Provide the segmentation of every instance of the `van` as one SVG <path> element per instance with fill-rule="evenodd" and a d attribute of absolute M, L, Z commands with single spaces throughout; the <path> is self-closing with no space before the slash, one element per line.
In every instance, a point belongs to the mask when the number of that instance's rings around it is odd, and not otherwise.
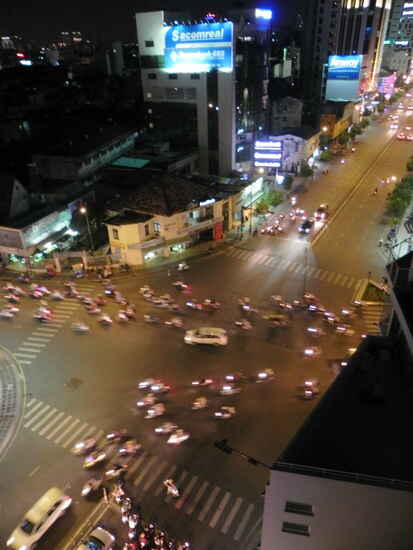
<path fill-rule="evenodd" d="M 72 498 L 64 494 L 61 489 L 55 487 L 49 489 L 28 511 L 18 526 L 12 533 L 6 543 L 7 547 L 16 550 L 30 550 L 41 538 L 59 517 L 63 515 L 72 502 Z"/>

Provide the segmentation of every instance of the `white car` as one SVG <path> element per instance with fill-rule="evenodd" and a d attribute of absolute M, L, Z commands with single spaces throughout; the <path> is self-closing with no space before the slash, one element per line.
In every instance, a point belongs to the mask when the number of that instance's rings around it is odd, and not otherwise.
<path fill-rule="evenodd" d="M 207 344 L 217 346 L 223 346 L 227 345 L 228 341 L 228 337 L 226 332 L 224 329 L 211 327 L 202 327 L 200 328 L 186 331 L 184 339 L 185 343 L 190 344 Z"/>
<path fill-rule="evenodd" d="M 53 487 L 46 492 L 30 509 L 20 523 L 12 533 L 6 543 L 6 547 L 18 550 L 29 550 L 34 547 L 43 536 L 59 517 L 63 515 L 72 502 L 72 498 L 64 494 L 59 488 Z"/>
<path fill-rule="evenodd" d="M 98 526 L 94 529 L 86 539 L 77 547 L 77 550 L 108 550 L 112 548 L 115 541 L 115 538 L 110 532 L 103 528 Z"/>

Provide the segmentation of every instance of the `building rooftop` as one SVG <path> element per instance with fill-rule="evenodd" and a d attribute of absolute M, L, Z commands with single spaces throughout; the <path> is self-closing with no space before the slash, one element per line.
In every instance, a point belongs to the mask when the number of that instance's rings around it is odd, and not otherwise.
<path fill-rule="evenodd" d="M 199 154 L 195 151 L 159 151 L 154 147 L 149 144 L 136 147 L 133 151 L 128 151 L 127 155 L 125 155 L 111 164 L 111 166 L 128 169 L 139 169 L 147 166 L 152 169 L 157 169 L 163 171 L 167 171 L 170 166 L 185 160 L 186 159 L 196 159 Z"/>
<path fill-rule="evenodd" d="M 368 337 L 361 345 L 298 432 L 274 465 L 274 469 L 286 469 L 302 473 L 303 469 L 310 475 L 326 476 L 338 479 L 346 478 L 356 482 L 375 484 L 396 486 L 397 480 L 410 483 L 413 491 L 413 450 L 409 430 L 413 416 L 412 383 L 404 371 L 405 363 L 397 347 L 388 339 L 377 337 Z"/>
<path fill-rule="evenodd" d="M 151 215 L 144 214 L 136 212 L 128 211 L 123 212 L 125 213 L 110 218 L 107 223 L 111 225 L 116 225 L 116 226 L 132 224 L 137 223 L 143 223 L 151 219 Z"/>
<path fill-rule="evenodd" d="M 287 135 L 291 135 L 299 137 L 305 140 L 310 138 L 319 132 L 319 129 L 316 129 L 309 126 L 302 126 L 298 128 L 283 128 L 282 131 L 276 134 L 272 135 L 272 137 L 282 136 Z"/>

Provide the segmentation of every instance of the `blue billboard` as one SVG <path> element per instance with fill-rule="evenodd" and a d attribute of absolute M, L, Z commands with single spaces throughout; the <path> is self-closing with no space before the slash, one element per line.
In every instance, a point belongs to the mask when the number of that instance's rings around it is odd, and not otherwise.
<path fill-rule="evenodd" d="M 174 72 L 205 72 L 215 68 L 217 69 L 232 70 L 233 64 L 233 53 L 232 49 L 233 39 L 233 25 L 230 21 L 220 23 L 209 23 L 185 26 L 181 25 L 172 27 L 168 29 L 165 35 L 165 68 Z"/>
<path fill-rule="evenodd" d="M 359 95 L 359 88 L 360 76 L 362 65 L 363 55 L 348 55 L 346 56 L 334 55 L 329 57 L 327 75 L 326 99 L 333 101 L 341 101 L 345 102 L 358 100 Z"/>

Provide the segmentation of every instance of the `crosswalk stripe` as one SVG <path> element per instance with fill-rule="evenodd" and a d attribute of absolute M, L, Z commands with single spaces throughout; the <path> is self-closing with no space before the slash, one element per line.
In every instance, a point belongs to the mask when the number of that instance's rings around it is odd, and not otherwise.
<path fill-rule="evenodd" d="M 294 262 L 293 262 L 287 267 L 288 271 L 293 272 L 298 264 L 297 264 Z"/>
<path fill-rule="evenodd" d="M 197 504 L 200 500 L 205 492 L 209 484 L 209 482 L 205 481 L 203 483 L 195 495 L 194 499 L 193 500 L 189 505 L 186 510 L 186 514 L 189 515 L 193 512 Z"/>
<path fill-rule="evenodd" d="M 230 248 L 227 252 L 228 255 L 230 256 L 234 256 L 236 254 L 237 250 L 233 248 Z"/>
<path fill-rule="evenodd" d="M 265 260 L 265 265 L 272 265 L 272 264 L 274 260 L 275 259 L 271 257 L 267 257 L 266 262 Z"/>
<path fill-rule="evenodd" d="M 242 497 L 237 497 L 235 503 L 227 517 L 223 526 L 222 527 L 221 532 L 225 534 L 227 533 L 243 501 Z"/>
<path fill-rule="evenodd" d="M 57 409 L 53 408 L 44 416 L 42 417 L 40 421 L 33 426 L 31 427 L 31 431 L 35 432 L 36 431 L 47 422 L 50 417 L 57 412 Z"/>
<path fill-rule="evenodd" d="M 194 487 L 198 480 L 198 476 L 193 476 L 189 483 L 186 487 L 181 496 L 177 501 L 175 504 L 176 509 L 181 509 L 185 502 L 193 487 Z"/>
<path fill-rule="evenodd" d="M 285 269 L 289 266 L 290 262 L 289 260 L 282 259 L 280 262 L 279 266 L 281 269 Z"/>
<path fill-rule="evenodd" d="M 63 432 L 59 434 L 59 436 L 53 441 L 57 444 L 59 444 L 62 439 L 78 424 L 79 424 L 80 420 L 79 419 L 75 419 Z"/>
<path fill-rule="evenodd" d="M 308 270 L 307 268 L 307 274 L 308 276 L 312 276 L 314 272 L 317 269 L 313 266 L 307 266 Z"/>
<path fill-rule="evenodd" d="M 165 477 L 165 479 L 167 479 L 171 478 L 174 474 L 177 468 L 176 464 L 175 466 L 174 464 L 168 471 Z M 159 485 L 155 492 L 155 496 L 159 496 L 159 495 L 164 489 L 164 487 L 163 482 L 159 484 Z"/>
<path fill-rule="evenodd" d="M 223 498 L 219 504 L 212 518 L 209 523 L 209 526 L 214 529 L 225 508 L 231 496 L 231 493 L 227 491 Z"/>
<path fill-rule="evenodd" d="M 201 511 L 198 516 L 198 520 L 202 522 L 205 518 L 211 507 L 213 503 L 221 489 L 219 487 L 215 486 Z"/>
<path fill-rule="evenodd" d="M 58 329 L 56 328 L 48 328 L 42 327 L 36 330 L 39 332 L 54 333 L 58 332 Z"/>
<path fill-rule="evenodd" d="M 38 401 L 37 404 L 32 407 L 31 410 L 24 415 L 24 418 L 27 418 L 32 415 L 32 413 L 38 409 L 43 403 L 42 401 Z"/>
<path fill-rule="evenodd" d="M 156 456 L 152 456 L 145 465 L 142 469 L 139 475 L 134 479 L 133 484 L 134 486 L 138 486 L 139 484 L 142 480 L 145 475 L 150 469 L 158 459 L 157 458 Z"/>
<path fill-rule="evenodd" d="M 76 438 L 81 435 L 84 430 L 90 425 L 86 422 L 71 435 L 62 445 L 63 448 L 67 448 L 68 445 Z"/>
<path fill-rule="evenodd" d="M 353 285 L 355 279 L 353 278 L 355 277 L 351 277 L 350 280 L 347 285 L 347 288 L 351 288 Z"/>
<path fill-rule="evenodd" d="M 20 359 L 18 360 L 20 365 L 28 365 L 32 364 L 32 360 L 24 360 Z"/>
<path fill-rule="evenodd" d="M 313 274 L 314 278 L 319 278 L 320 275 L 322 271 L 322 269 L 318 269 L 314 274 L 314 276 Z"/>
<path fill-rule="evenodd" d="M 238 541 L 240 538 L 245 528 L 254 508 L 254 504 L 249 504 L 248 508 L 247 508 L 241 521 L 239 524 L 234 536 L 234 539 Z"/>
<path fill-rule="evenodd" d="M 297 264 L 297 266 L 295 270 L 293 271 L 296 273 L 305 273 L 307 268 L 308 267 L 302 264 Z"/>
<path fill-rule="evenodd" d="M 52 339 L 53 335 L 47 334 L 45 334 L 41 332 L 33 332 L 32 334 L 33 336 L 42 337 L 45 341 L 49 341 Z"/>
<path fill-rule="evenodd" d="M 179 488 L 182 484 L 185 479 L 188 475 L 188 472 L 185 470 L 183 470 L 180 475 L 177 481 L 176 482 L 176 486 Z M 171 500 L 175 498 L 171 494 L 167 494 L 167 495 L 164 500 L 164 502 L 168 503 L 172 501 Z"/>
<path fill-rule="evenodd" d="M 72 314 L 64 313 L 55 313 L 54 315 L 54 319 L 56 319 L 58 321 L 66 319 L 72 316 L 70 315 Z"/>
<path fill-rule="evenodd" d="M 59 430 L 63 429 L 70 420 L 72 420 L 72 416 L 67 416 L 59 425 L 50 432 L 46 438 L 48 440 L 50 440 Z"/>
<path fill-rule="evenodd" d="M 36 337 L 30 336 L 26 338 L 30 341 L 37 342 L 48 342 L 48 338 L 44 337 L 46 336 L 38 337 Z"/>
<path fill-rule="evenodd" d="M 164 469 L 169 465 L 166 461 L 162 461 L 160 465 L 156 468 L 154 473 L 150 476 L 148 478 L 145 484 L 142 488 L 146 492 L 154 482 L 159 476 Z"/>
<path fill-rule="evenodd" d="M 333 281 L 333 284 L 339 284 L 339 283 L 341 280 L 343 276 L 343 274 L 337 274 L 337 275 Z"/>
<path fill-rule="evenodd" d="M 62 321 L 57 320 L 49 323 L 48 322 L 48 326 L 52 328 L 61 328 L 64 324 L 64 322 Z"/>
<path fill-rule="evenodd" d="M 56 424 L 65 413 L 63 412 L 61 412 L 57 415 L 44 427 L 42 429 L 39 433 L 39 435 L 43 436 L 44 434 Z"/>
<path fill-rule="evenodd" d="M 93 425 L 94 426 L 90 426 L 88 430 L 85 433 L 83 437 L 86 439 L 86 438 L 90 438 L 97 428 Z M 97 442 L 97 438 L 95 437 L 96 440 Z M 100 433 L 100 430 L 99 431 Z"/>
<path fill-rule="evenodd" d="M 265 256 L 259 255 L 255 255 L 254 254 L 253 259 L 255 262 L 255 263 L 262 264 L 265 260 Z M 255 259 L 256 257 L 256 261 Z"/>
<path fill-rule="evenodd" d="M 26 347 L 20 346 L 19 349 L 19 353 L 20 351 L 23 352 L 34 353 L 38 353 L 39 351 L 38 349 Z"/>
<path fill-rule="evenodd" d="M 80 305 L 77 301 L 77 303 L 66 302 L 68 303 L 62 303 L 55 307 L 56 311 L 57 310 L 63 309 L 61 310 L 70 309 L 76 309 Z"/>
<path fill-rule="evenodd" d="M 347 281 L 349 277 L 347 275 L 343 275 L 341 280 L 340 283 L 341 286 L 345 286 Z"/>
<path fill-rule="evenodd" d="M 324 271 L 324 269 L 319 277 L 320 280 L 324 280 L 329 274 L 329 272 L 328 271 Z"/>
<path fill-rule="evenodd" d="M 40 342 L 29 341 L 27 344 L 33 346 L 42 348 L 46 346 L 47 344 L 48 343 Z M 30 341 L 30 338 L 29 339 Z"/>
<path fill-rule="evenodd" d="M 148 453 L 147 452 L 143 452 L 141 456 L 136 460 L 132 466 L 128 471 L 126 475 L 127 478 L 131 477 L 134 472 L 138 469 L 140 465 L 148 455 Z"/>
<path fill-rule="evenodd" d="M 45 405 L 43 408 L 38 411 L 35 415 L 31 417 L 29 421 L 25 423 L 23 427 L 28 428 L 37 421 L 37 419 L 45 413 L 50 409 L 50 405 Z"/>
<path fill-rule="evenodd" d="M 36 398 L 32 398 L 27 402 L 26 407 L 31 407 L 37 400 Z"/>
<path fill-rule="evenodd" d="M 331 282 L 335 275 L 336 275 L 335 272 L 330 272 L 326 280 L 326 282 Z"/>
<path fill-rule="evenodd" d="M 36 355 L 24 353 L 17 352 L 14 354 L 19 360 L 19 358 L 34 359 L 36 358 Z"/>

